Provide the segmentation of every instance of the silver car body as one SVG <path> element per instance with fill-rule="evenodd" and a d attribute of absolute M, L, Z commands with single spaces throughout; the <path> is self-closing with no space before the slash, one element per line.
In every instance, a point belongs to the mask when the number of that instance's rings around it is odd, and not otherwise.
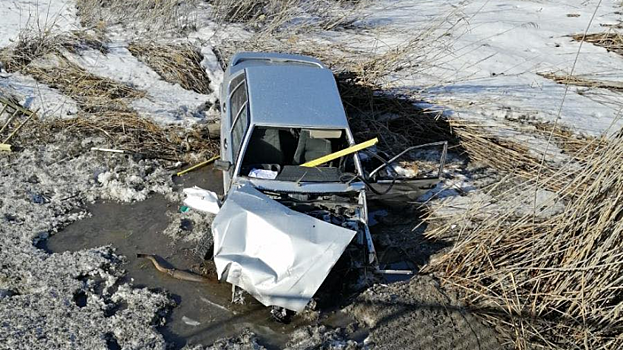
<path fill-rule="evenodd" d="M 232 58 L 221 85 L 221 158 L 219 166 L 223 172 L 225 200 L 212 225 L 214 239 L 214 260 L 219 278 L 247 291 L 263 304 L 298 311 L 302 310 L 316 292 L 345 251 L 349 250 L 348 259 L 356 259 L 354 267 L 379 266 L 368 226 L 368 211 L 362 164 L 357 153 L 343 157 L 338 162 L 312 168 L 301 166 L 304 162 L 355 145 L 333 73 L 316 59 L 302 56 L 272 53 L 239 53 Z M 424 179 L 419 184 L 427 187 L 436 180 Z M 397 182 L 393 179 L 389 185 L 389 190 Z M 284 137 L 289 143 L 283 146 Z"/>
<path fill-rule="evenodd" d="M 234 159 L 231 136 L 234 118 L 228 105 L 231 97 L 230 90 L 236 87 L 231 85 L 237 76 L 244 75 L 248 91 L 249 120 L 247 129 L 240 149 L 245 151 L 253 130 L 256 126 L 287 127 L 302 127 L 318 129 L 334 129 L 345 130 L 349 144 L 354 144 L 354 139 L 350 130 L 336 83 L 332 72 L 316 59 L 304 56 L 275 53 L 255 53 L 245 52 L 234 55 L 226 72 L 220 90 L 221 116 L 221 159 L 232 163 L 234 167 L 233 172 L 224 172 L 224 186 L 226 194 L 232 182 L 238 181 L 243 151 Z M 245 178 L 258 188 L 298 192 L 329 192 L 360 191 L 365 186 L 360 182 L 347 185 L 336 183 L 329 184 L 305 183 L 294 184 L 290 182 L 270 181 L 253 178 Z M 357 171 L 361 174 L 361 166 L 358 156 L 355 155 Z"/>

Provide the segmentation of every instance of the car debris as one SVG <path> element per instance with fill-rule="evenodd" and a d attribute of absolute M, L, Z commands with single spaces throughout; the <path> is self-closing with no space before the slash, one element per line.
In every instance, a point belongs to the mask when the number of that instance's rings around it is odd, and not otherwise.
<path fill-rule="evenodd" d="M 220 207 L 219 201 L 216 193 L 194 186 L 195 187 L 183 189 L 183 193 L 187 196 L 184 200 L 185 206 L 199 211 L 215 214 L 218 214 Z"/>
<path fill-rule="evenodd" d="M 186 325 L 193 326 L 193 327 L 201 325 L 201 323 L 200 322 L 190 318 L 186 316 L 182 316 L 182 323 L 183 321 Z"/>
<path fill-rule="evenodd" d="M 204 276 L 189 272 L 180 270 L 173 268 L 166 268 L 157 260 L 156 256 L 148 254 L 137 253 L 137 258 L 144 258 L 150 261 L 157 270 L 168 275 L 169 276 L 176 279 L 194 282 L 203 283 L 209 283 L 213 281 L 208 278 Z"/>
<path fill-rule="evenodd" d="M 284 320 L 289 313 L 303 310 L 341 257 L 347 256 L 351 267 L 373 270 L 379 273 L 407 274 L 411 271 L 381 270 L 368 224 L 368 192 L 380 199 L 395 201 L 413 201 L 436 185 L 442 173 L 447 149 L 447 142 L 412 147 L 392 158 L 370 151 L 377 139 L 356 144 L 348 123 L 333 74 L 319 61 L 310 57 L 286 54 L 245 52 L 233 55 L 221 86 L 221 157 L 213 166 L 223 172 L 224 198 L 212 225 L 214 240 L 214 260 L 219 280 L 232 284 L 234 293 L 239 287 L 270 309 L 277 320 Z M 408 173 L 401 170 L 398 160 L 424 147 L 439 147 L 440 158 L 433 173 L 418 177 L 419 170 Z M 363 151 L 367 152 L 364 161 L 358 154 Z"/>

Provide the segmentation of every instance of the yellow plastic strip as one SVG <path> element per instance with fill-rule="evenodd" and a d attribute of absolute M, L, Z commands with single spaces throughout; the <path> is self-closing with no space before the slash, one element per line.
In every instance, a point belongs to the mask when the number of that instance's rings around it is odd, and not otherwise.
<path fill-rule="evenodd" d="M 352 146 L 347 148 L 313 160 L 305 163 L 300 166 L 307 167 L 315 167 L 333 160 L 353 153 L 372 146 L 378 143 L 378 137 Z"/>
<path fill-rule="evenodd" d="M 11 146 L 12 145 L 8 144 L 0 143 L 0 151 L 10 152 L 12 151 Z"/>
<path fill-rule="evenodd" d="M 213 162 L 219 158 L 221 157 L 217 155 L 203 162 L 197 164 L 179 172 L 175 175 L 179 176 L 184 175 L 184 174 L 203 166 L 204 166 Z"/>

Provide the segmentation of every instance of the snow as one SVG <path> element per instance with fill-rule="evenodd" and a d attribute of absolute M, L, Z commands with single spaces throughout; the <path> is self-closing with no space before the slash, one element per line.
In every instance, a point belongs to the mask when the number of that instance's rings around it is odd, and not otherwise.
<path fill-rule="evenodd" d="M 18 73 L 13 74 L 0 74 L 0 92 L 16 97 L 23 106 L 32 110 L 38 110 L 38 116 L 44 118 L 49 116 L 64 117 L 74 117 L 78 110 L 76 102 L 72 99 L 64 95 L 57 90 L 37 81 L 31 77 Z"/>
<path fill-rule="evenodd" d="M 555 122 L 560 112 L 560 122 L 578 132 L 593 135 L 606 132 L 622 106 L 621 94 L 603 89 L 589 89 L 570 86 L 565 97 L 565 86 L 539 76 L 538 72 L 570 73 L 577 57 L 574 74 L 597 80 L 623 81 L 622 57 L 605 49 L 585 42 L 577 56 L 580 43 L 573 40 L 569 35 L 584 33 L 597 6 L 598 0 L 549 1 L 545 3 L 538 1 L 510 0 L 498 1 L 476 0 L 472 1 L 383 1 L 375 4 L 362 24 L 383 24 L 385 30 L 375 39 L 381 49 L 403 44 L 412 36 L 424 30 L 430 31 L 436 42 L 426 38 L 421 46 L 421 54 L 425 55 L 422 68 L 404 70 L 387 79 L 387 86 L 403 91 L 419 91 L 422 98 L 453 110 L 461 118 L 468 119 L 483 116 L 503 119 L 510 115 L 534 116 L 543 121 Z M 621 1 L 602 1 L 588 33 L 605 31 L 599 24 L 617 23 L 620 19 Z M 623 127 L 623 121 L 617 120 L 616 127 Z M 449 36 L 440 35 L 448 30 Z"/>
<path fill-rule="evenodd" d="M 497 1 L 484 0 L 408 1 L 385 0 L 373 2 L 364 7 L 354 30 L 302 34 L 310 39 L 378 55 L 408 43 L 414 47 L 417 66 L 401 70 L 383 79 L 384 86 L 419 97 L 445 109 L 459 119 L 502 120 L 509 118 L 525 117 L 551 122 L 558 121 L 580 133 L 596 135 L 607 131 L 622 106 L 620 93 L 607 90 L 572 86 L 568 88 L 536 74 L 546 72 L 561 74 L 573 73 L 584 78 L 623 82 L 622 57 L 592 44 L 584 43 L 579 54 L 580 43 L 571 39 L 570 35 L 585 32 L 594 12 L 596 14 L 587 32 L 605 31 L 600 25 L 616 23 L 620 20 L 620 1 L 604 0 L 596 11 L 598 0 L 542 1 L 511 0 Z M 202 95 L 163 81 L 155 72 L 132 56 L 127 49 L 127 42 L 132 34 L 116 26 L 111 32 L 110 54 L 105 55 L 93 49 L 71 59 L 93 73 L 127 83 L 148 92 L 146 97 L 133 102 L 132 106 L 141 114 L 163 123 L 191 123 L 204 118 L 201 109 L 207 101 L 214 103 L 222 73 L 211 46 L 236 38 L 243 39 L 249 35 L 240 25 L 228 25 L 226 29 L 210 20 L 209 7 L 202 4 L 197 7 L 194 14 L 196 30 L 187 34 L 185 39 L 199 44 L 204 57 L 203 64 L 211 80 L 212 95 Z M 0 9 L 1 46 L 7 46 L 25 28 L 53 28 L 55 32 L 78 28 L 73 1 L 61 0 L 38 1 L 12 0 Z M 36 99 L 33 83 L 20 85 L 23 77 L 11 76 L 8 83 L 0 79 L 0 86 L 17 85 L 24 100 Z M 168 32 L 170 42 L 182 40 Z M 613 129 L 623 126 L 623 121 L 616 120 Z M 301 43 L 306 38 L 296 38 Z M 73 113 L 73 104 L 68 110 Z"/>
<path fill-rule="evenodd" d="M 106 349 L 105 335 L 111 333 L 124 348 L 164 349 L 166 345 L 162 336 L 153 326 L 161 323 L 156 313 L 172 305 L 168 296 L 145 289 L 136 289 L 122 282 L 121 258 L 109 246 L 51 255 L 33 244 L 72 222 L 83 218 L 87 215 L 83 205 L 84 197 L 122 199 L 94 180 L 94 175 L 105 169 L 117 179 L 116 190 L 126 187 L 128 192 L 143 195 L 132 191 L 135 180 L 140 177 L 145 191 L 164 192 L 165 187 L 170 193 L 172 185 L 168 171 L 149 171 L 156 162 L 149 160 L 135 161 L 121 157 L 102 158 L 98 153 L 80 152 L 80 141 L 70 141 L 59 134 L 54 142 L 29 147 L 11 156 L 0 157 L 0 183 L 2 223 L 0 227 L 0 260 L 3 264 L 0 274 L 0 315 L 4 323 L 0 330 L 0 349 Z M 45 203 L 34 203 L 28 193 L 46 195 L 50 200 Z M 77 292 L 87 297 L 86 305 L 79 306 L 73 299 Z M 105 312 L 119 305 L 126 306 L 112 317 Z M 103 290 L 97 288 L 101 280 L 105 283 Z M 72 153 L 79 156 L 68 157 Z"/>
<path fill-rule="evenodd" d="M 30 29 L 42 33 L 47 30 L 57 33 L 75 28 L 76 16 L 75 1 L 71 0 L 2 0 L 0 4 L 0 48 L 4 47 L 17 40 L 20 32 L 25 29 Z"/>
<path fill-rule="evenodd" d="M 70 60 L 96 75 L 109 78 L 125 83 L 138 89 L 147 91 L 147 96 L 132 102 L 132 107 L 141 114 L 150 117 L 158 122 L 172 122 L 187 119 L 191 121 L 196 121 L 199 107 L 210 99 L 207 95 L 200 94 L 183 88 L 178 84 L 172 84 L 162 80 L 158 74 L 131 54 L 125 42 L 113 41 L 108 45 L 109 51 L 106 55 L 96 50 L 87 50 L 78 55 L 68 54 Z"/>

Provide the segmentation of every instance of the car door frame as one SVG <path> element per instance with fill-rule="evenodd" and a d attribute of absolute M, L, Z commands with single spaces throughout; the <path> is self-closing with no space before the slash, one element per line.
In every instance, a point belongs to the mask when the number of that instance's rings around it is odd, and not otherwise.
<path fill-rule="evenodd" d="M 236 120 L 236 116 L 232 116 L 231 99 L 239 87 L 247 89 L 246 78 L 246 74 L 245 70 L 241 70 L 227 79 L 227 86 L 221 86 L 221 101 L 226 101 L 221 104 L 222 111 L 221 116 L 221 134 L 220 138 L 221 144 L 221 160 L 231 162 L 231 171 L 223 171 L 223 180 L 224 192 L 226 194 L 234 179 L 236 172 L 236 160 L 233 153 L 233 130 Z M 243 133 L 240 141 L 239 150 L 242 149 L 242 144 L 249 129 L 249 118 L 248 95 L 248 91 L 246 91 L 246 100 L 241 106 L 240 111 L 245 105 L 247 108 L 246 116 L 247 120 L 247 126 Z M 232 86 L 232 82 L 241 75 L 243 76 L 242 80 L 235 85 L 237 86 Z"/>
<path fill-rule="evenodd" d="M 439 141 L 410 147 L 404 150 L 388 160 L 370 172 L 367 177 L 369 181 L 378 186 L 383 187 L 382 191 L 388 187 L 393 187 L 387 193 L 379 195 L 377 194 L 372 194 L 371 198 L 400 203 L 404 203 L 414 201 L 422 194 L 433 188 L 441 179 L 446 161 L 448 146 L 448 141 Z M 381 170 L 397 160 L 404 155 L 416 149 L 436 146 L 442 146 L 442 149 L 437 172 L 437 176 L 431 177 L 420 177 L 410 178 L 398 177 L 393 180 L 391 179 L 372 180 L 377 173 Z"/>

